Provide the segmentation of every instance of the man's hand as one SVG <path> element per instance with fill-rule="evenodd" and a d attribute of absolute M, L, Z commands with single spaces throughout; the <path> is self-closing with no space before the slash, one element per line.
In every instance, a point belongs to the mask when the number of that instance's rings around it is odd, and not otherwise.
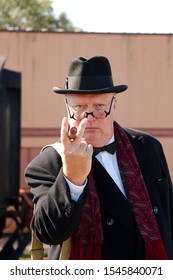
<path fill-rule="evenodd" d="M 68 135 L 69 125 L 68 120 L 65 116 L 62 121 L 61 132 L 61 144 L 60 142 L 57 148 L 57 151 L 60 155 L 62 159 L 64 176 L 75 185 L 81 185 L 83 184 L 91 169 L 91 163 L 92 159 L 93 149 L 92 145 L 87 143 L 83 137 L 84 133 L 87 123 L 87 119 L 83 119 L 80 123 L 77 129 L 77 131 L 75 139 L 70 139 Z"/>

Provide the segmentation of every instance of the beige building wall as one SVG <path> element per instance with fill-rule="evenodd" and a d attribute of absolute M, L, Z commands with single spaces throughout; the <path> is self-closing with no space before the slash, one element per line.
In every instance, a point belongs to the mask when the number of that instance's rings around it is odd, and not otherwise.
<path fill-rule="evenodd" d="M 21 141 L 22 149 L 33 148 L 37 153 L 39 148 L 48 143 L 56 140 L 58 136 L 62 117 L 66 114 L 63 97 L 52 92 L 52 86 L 64 86 L 65 78 L 67 73 L 69 62 L 73 56 L 83 56 L 87 58 L 97 55 L 102 55 L 107 56 L 111 63 L 114 80 L 115 85 L 123 83 L 128 85 L 128 91 L 118 94 L 118 106 L 115 118 L 122 126 L 137 128 L 147 131 L 159 139 L 163 146 L 166 155 L 172 178 L 173 178 L 173 115 L 172 111 L 173 97 L 173 35 L 139 34 L 112 34 L 90 33 L 52 33 L 30 32 L 4 32 L 0 31 L 0 55 L 6 56 L 5 68 L 16 71 L 22 72 L 22 112 L 21 119 L 22 137 Z M 22 164 L 22 168 L 28 163 L 26 158 Z M 33 152 L 31 157 L 35 155 Z"/>

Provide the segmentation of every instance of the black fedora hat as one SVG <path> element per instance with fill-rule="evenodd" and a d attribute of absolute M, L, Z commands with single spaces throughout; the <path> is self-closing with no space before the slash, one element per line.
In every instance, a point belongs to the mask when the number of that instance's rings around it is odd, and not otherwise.
<path fill-rule="evenodd" d="M 80 94 L 81 93 L 87 94 L 98 93 L 109 93 L 114 92 L 119 93 L 124 91 L 127 89 L 127 85 L 114 85 L 113 83 L 111 67 L 109 61 L 106 57 L 102 56 L 96 56 L 89 59 L 88 60 L 82 57 L 75 57 L 71 62 L 69 69 L 68 74 L 64 88 L 53 87 L 53 92 L 61 94 L 72 93 L 76 93 Z"/>

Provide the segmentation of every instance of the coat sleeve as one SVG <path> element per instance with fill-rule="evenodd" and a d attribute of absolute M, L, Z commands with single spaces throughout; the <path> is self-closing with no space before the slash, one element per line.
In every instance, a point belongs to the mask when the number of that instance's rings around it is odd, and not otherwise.
<path fill-rule="evenodd" d="M 158 209 L 155 213 L 158 223 L 160 230 L 161 235 L 168 253 L 169 258 L 173 260 L 173 188 L 171 178 L 163 148 L 160 142 L 152 137 L 146 136 L 145 139 L 145 148 L 147 172 L 147 179 L 148 177 L 147 183 L 148 189 L 153 207 L 153 209 Z"/>
<path fill-rule="evenodd" d="M 28 185 L 33 196 L 33 201 L 36 205 L 36 209 L 31 222 L 31 228 L 35 233 L 39 240 L 47 244 L 53 245 L 62 243 L 66 239 L 73 234 L 80 221 L 84 204 L 86 198 L 87 186 L 84 191 L 79 202 L 75 202 L 71 200 L 70 191 L 67 183 L 63 176 L 61 159 L 57 152 L 51 147 L 48 147 L 34 159 L 30 162 L 25 171 L 25 178 Z"/>

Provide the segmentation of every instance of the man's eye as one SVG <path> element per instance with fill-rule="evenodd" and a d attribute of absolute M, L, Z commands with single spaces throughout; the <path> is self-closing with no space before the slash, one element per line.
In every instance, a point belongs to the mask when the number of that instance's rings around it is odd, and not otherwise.
<path fill-rule="evenodd" d="M 85 107 L 86 106 L 81 105 L 78 105 L 74 106 L 74 109 L 77 111 L 83 111 Z"/>

